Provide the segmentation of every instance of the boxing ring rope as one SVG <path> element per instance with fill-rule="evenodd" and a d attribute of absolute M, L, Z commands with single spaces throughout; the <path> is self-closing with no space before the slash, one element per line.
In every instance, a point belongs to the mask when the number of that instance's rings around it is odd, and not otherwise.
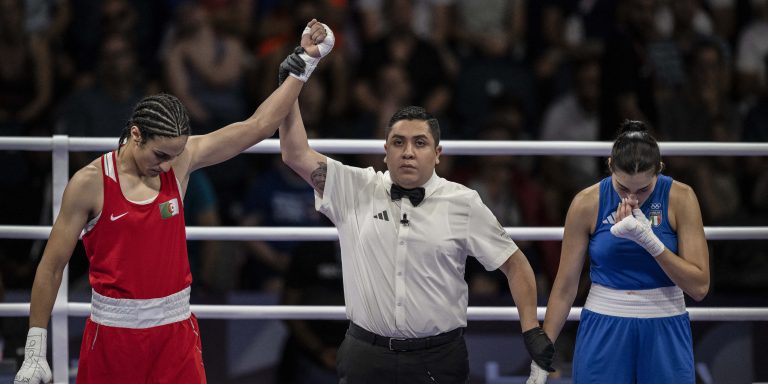
<path fill-rule="evenodd" d="M 444 154 L 451 155 L 539 155 L 608 156 L 613 142 L 559 141 L 484 141 L 446 140 L 441 142 Z M 662 156 L 768 156 L 768 143 L 702 142 L 661 142 L 659 145 Z M 98 138 L 70 137 L 62 135 L 56 135 L 52 138 L 42 137 L 0 137 L 0 150 L 52 151 L 55 137 L 62 136 L 61 140 L 67 140 L 69 152 L 84 151 L 106 151 L 116 148 L 117 138 Z M 321 139 L 310 139 L 309 144 L 318 152 L 332 154 L 383 154 L 383 142 L 379 140 Z M 278 139 L 267 139 L 248 149 L 245 153 L 280 153 Z"/>
<path fill-rule="evenodd" d="M 187 230 L 187 240 L 251 241 L 338 241 L 338 233 L 336 227 L 211 227 L 189 226 Z M 731 226 L 727 227 L 704 227 L 705 236 L 709 240 L 747 240 L 751 239 L 768 240 L 768 227 L 742 227 Z M 505 227 L 506 232 L 513 238 L 517 240 L 542 241 L 562 241 L 563 227 Z M 47 239 L 51 230 L 51 226 L 28 226 L 0 225 L 0 238 L 15 239 Z"/>
<path fill-rule="evenodd" d="M 116 138 L 89 138 L 55 135 L 51 137 L 0 137 L 0 150 L 23 151 L 52 151 L 52 215 L 54 219 L 58 214 L 64 189 L 69 178 L 69 152 L 84 151 L 106 151 L 116 148 Z M 446 141 L 441 142 L 446 155 L 549 155 L 572 156 L 609 156 L 612 142 L 546 141 Z M 344 306 L 260 306 L 238 305 L 192 305 L 192 311 L 200 318 L 225 319 L 345 319 Z M 187 227 L 188 240 L 242 240 L 302 241 L 337 240 L 336 228 L 233 227 Z M 68 266 L 64 273 L 51 316 L 53 374 L 55 383 L 69 383 L 68 328 L 68 317 L 86 317 L 90 312 L 90 303 L 68 302 Z M 662 156 L 768 156 L 768 143 L 665 142 L 659 144 Z M 768 308 L 727 307 L 709 308 L 688 308 L 692 321 L 755 321 L 768 320 Z M 377 140 L 313 139 L 309 141 L 312 147 L 322 153 L 337 154 L 383 154 L 383 142 Z M 768 239 L 768 227 L 705 227 L 706 239 L 717 240 Z M 511 227 L 505 229 L 514 238 L 520 240 L 562 240 L 562 227 Z M 0 225 L 0 238 L 21 239 L 47 239 L 51 226 L 30 226 Z M 517 309 L 508 307 L 469 307 L 468 320 L 519 320 Z M 0 303 L 0 317 L 29 316 L 29 303 Z M 268 139 L 248 149 L 245 153 L 279 153 L 279 140 Z M 567 320 L 578 320 L 582 308 L 572 308 Z M 540 320 L 544 318 L 545 307 L 538 307 L 537 314 Z"/>
<path fill-rule="evenodd" d="M 272 319 L 342 320 L 346 320 L 345 306 L 302 306 L 280 305 L 191 305 L 192 312 L 200 319 L 226 319 L 231 320 Z M 763 321 L 768 319 L 768 308 L 748 307 L 719 307 L 715 308 L 697 307 L 687 308 L 692 321 Z M 519 313 L 515 307 L 484 307 L 476 306 L 468 308 L 468 319 L 475 321 L 496 321 L 519 320 Z M 29 303 L 0 303 L 0 317 L 27 317 L 29 312 Z M 68 303 L 68 315 L 72 317 L 87 317 L 90 313 L 90 303 L 73 303 Z M 582 307 L 573 307 L 568 316 L 568 320 L 574 321 L 579 320 Z M 539 320 L 543 320 L 545 313 L 545 307 L 538 307 L 537 314 Z"/>

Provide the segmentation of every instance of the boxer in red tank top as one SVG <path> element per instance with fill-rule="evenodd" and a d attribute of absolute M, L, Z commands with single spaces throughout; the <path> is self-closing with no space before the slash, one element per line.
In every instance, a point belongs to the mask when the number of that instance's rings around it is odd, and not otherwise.
<path fill-rule="evenodd" d="M 124 196 L 120 186 L 120 176 L 115 159 L 116 151 L 102 155 L 103 211 L 94 225 L 82 237 L 90 265 L 89 279 L 92 288 L 100 294 L 114 298 L 137 299 L 149 299 L 167 296 L 180 291 L 189 286 L 192 280 L 187 255 L 182 198 L 173 168 L 159 174 L 160 189 L 156 196 L 142 202 L 133 201 Z"/>
<path fill-rule="evenodd" d="M 306 52 L 301 58 L 307 63 L 303 76 L 291 75 L 262 103 L 250 118 L 229 125 L 206 135 L 190 136 L 189 118 L 184 107 L 176 97 L 164 94 L 145 97 L 136 107 L 119 140 L 119 150 L 108 153 L 76 172 L 65 189 L 60 212 L 54 224 L 35 277 L 30 308 L 30 328 L 25 349 L 25 360 L 15 378 L 15 383 L 50 382 L 52 378 L 46 354 L 47 326 L 64 269 L 81 234 L 90 263 L 89 278 L 92 288 L 91 316 L 87 321 L 81 349 L 77 383 L 206 383 L 197 321 L 189 309 L 191 276 L 187 255 L 183 214 L 183 199 L 190 173 L 197 169 L 225 161 L 264 139 L 273 135 L 296 101 L 304 83 L 318 61 L 333 46 L 333 33 L 324 25 L 313 19 L 302 34 L 301 45 Z"/>
<path fill-rule="evenodd" d="M 159 174 L 159 191 L 156 196 L 140 202 L 130 200 L 123 194 L 116 158 L 120 153 L 116 151 L 101 156 L 103 199 L 101 214 L 89 223 L 82 238 L 90 264 L 89 279 L 94 292 L 102 297 L 125 300 L 131 306 L 143 299 L 165 298 L 184 291 L 191 285 L 192 279 L 187 255 L 182 198 L 173 168 Z M 181 316 L 159 326 L 140 328 L 123 320 L 122 326 L 110 326 L 92 318 L 87 320 L 81 348 L 77 382 L 81 383 L 116 382 L 145 382 L 147 377 L 156 382 L 205 382 L 201 344 L 196 319 L 183 308 Z M 117 350 L 120 354 L 106 353 Z"/>

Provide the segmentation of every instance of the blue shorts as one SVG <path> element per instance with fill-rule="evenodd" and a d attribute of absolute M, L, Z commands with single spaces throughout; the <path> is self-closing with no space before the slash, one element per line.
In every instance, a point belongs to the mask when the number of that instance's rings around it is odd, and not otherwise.
<path fill-rule="evenodd" d="M 576 384 L 595 384 L 636 383 L 641 384 L 660 383 L 695 383 L 695 378 L 691 331 L 688 313 L 670 317 L 650 318 L 636 318 L 609 316 L 583 309 L 577 334 L 573 365 L 573 377 Z"/>

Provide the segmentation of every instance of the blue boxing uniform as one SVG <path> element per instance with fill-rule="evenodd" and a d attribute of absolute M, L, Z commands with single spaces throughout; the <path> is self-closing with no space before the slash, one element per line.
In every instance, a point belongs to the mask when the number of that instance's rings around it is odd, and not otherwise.
<path fill-rule="evenodd" d="M 591 262 L 590 275 L 593 284 L 583 311 L 577 335 L 573 366 L 574 383 L 695 383 L 690 322 L 686 309 L 682 290 L 674 284 L 650 254 L 635 242 L 612 235 L 610 229 L 615 222 L 616 208 L 622 200 L 613 187 L 611 176 L 600 181 L 599 209 L 595 232 L 590 236 L 589 253 Z M 669 224 L 667 211 L 672 180 L 669 176 L 659 175 L 654 190 L 640 208 L 652 224 L 654 233 L 673 254 L 678 252 L 677 236 Z"/>

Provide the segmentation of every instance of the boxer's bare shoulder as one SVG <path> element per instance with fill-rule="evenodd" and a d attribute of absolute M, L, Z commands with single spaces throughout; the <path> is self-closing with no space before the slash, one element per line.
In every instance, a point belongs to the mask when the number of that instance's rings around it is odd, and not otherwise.
<path fill-rule="evenodd" d="M 72 201 L 78 209 L 83 209 L 87 210 L 89 218 L 95 217 L 101 211 L 103 204 L 103 188 L 102 165 L 99 157 L 76 172 L 70 180 L 65 190 L 65 196 L 72 198 L 67 200 Z"/>

